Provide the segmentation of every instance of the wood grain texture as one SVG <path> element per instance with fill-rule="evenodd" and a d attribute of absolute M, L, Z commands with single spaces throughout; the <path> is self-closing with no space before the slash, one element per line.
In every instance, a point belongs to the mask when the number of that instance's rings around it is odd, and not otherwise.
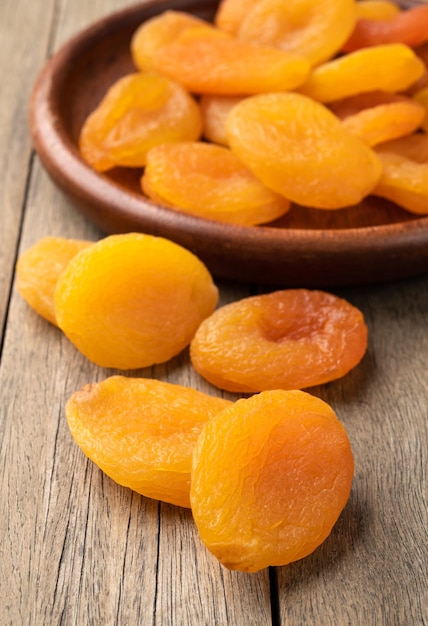
<path fill-rule="evenodd" d="M 26 118 L 27 95 L 44 58 L 73 34 L 99 16 L 126 5 L 118 0 L 74 0 L 26 3 L 6 0 L 0 4 L 0 60 L 6 87 L 0 91 L 0 181 L 1 185 L 0 310 L 5 311 L 11 293 L 0 364 L 0 624 L 15 626 L 63 625 L 176 626 L 310 625 L 422 626 L 428 623 L 427 530 L 426 482 L 428 395 L 428 276 L 396 283 L 336 291 L 364 311 L 369 328 L 369 349 L 361 365 L 342 380 L 310 390 L 331 404 L 349 432 L 356 460 L 356 473 L 350 500 L 329 538 L 312 556 L 277 570 L 279 617 L 273 596 L 273 623 L 270 585 L 274 578 L 266 571 L 251 575 L 224 570 L 201 544 L 189 511 L 149 500 L 115 484 L 86 459 L 74 443 L 67 428 L 63 407 L 72 393 L 87 383 L 98 381 L 116 372 L 98 368 L 85 360 L 58 330 L 31 311 L 12 287 L 15 256 L 45 235 L 98 239 L 103 234 L 90 224 L 53 185 L 37 159 L 31 160 Z M 221 395 L 193 371 L 186 351 L 168 363 L 133 373 L 162 379 Z M 219 282 L 222 304 L 268 288 L 246 284 Z"/>

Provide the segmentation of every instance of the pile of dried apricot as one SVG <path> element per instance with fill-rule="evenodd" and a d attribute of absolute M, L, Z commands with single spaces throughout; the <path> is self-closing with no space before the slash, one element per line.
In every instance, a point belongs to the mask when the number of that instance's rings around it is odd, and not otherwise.
<path fill-rule="evenodd" d="M 124 370 L 141 368 L 166 361 L 179 353 L 189 344 L 202 320 L 214 311 L 218 300 L 218 290 L 207 268 L 197 257 L 184 248 L 164 238 L 138 233 L 112 235 L 95 243 L 69 241 L 58 238 L 46 238 L 23 254 L 18 263 L 18 288 L 21 294 L 34 309 L 59 327 L 70 340 L 88 359 L 101 366 Z"/>
<path fill-rule="evenodd" d="M 233 403 L 223 399 L 209 396 L 193 389 L 154 380 L 114 376 L 99 383 L 86 386 L 71 397 L 66 406 L 66 415 L 71 434 L 81 450 L 113 480 L 146 496 L 190 508 L 203 542 L 224 566 L 252 573 L 270 565 L 283 565 L 305 557 L 317 548 L 330 533 L 350 495 L 354 466 L 352 450 L 345 429 L 329 405 L 302 391 L 269 391 Z"/>
<path fill-rule="evenodd" d="M 129 44 L 136 72 L 117 81 L 84 123 L 80 138 L 81 155 L 97 170 L 104 171 L 116 166 L 142 168 L 141 189 L 146 196 L 167 208 L 218 221 L 251 226 L 268 223 L 285 214 L 293 204 L 326 210 L 351 207 L 370 195 L 382 195 L 384 160 L 375 147 L 403 137 L 417 136 L 428 128 L 427 67 L 428 7 L 420 6 L 404 10 L 389 0 L 256 0 L 221 0 L 212 23 L 179 10 L 167 10 L 145 21 L 136 29 Z M 213 168 L 208 144 L 219 144 L 222 149 Z M 388 170 L 400 179 L 399 160 L 388 163 Z M 406 210 L 414 211 L 396 193 L 393 201 Z M 428 198 L 418 211 L 428 214 Z M 251 184 L 239 184 L 242 172 Z M 230 173 L 233 161 L 239 174 Z M 228 182 L 223 195 L 218 190 Z M 247 197 L 254 192 L 253 204 Z M 242 208 L 248 205 L 248 216 Z"/>

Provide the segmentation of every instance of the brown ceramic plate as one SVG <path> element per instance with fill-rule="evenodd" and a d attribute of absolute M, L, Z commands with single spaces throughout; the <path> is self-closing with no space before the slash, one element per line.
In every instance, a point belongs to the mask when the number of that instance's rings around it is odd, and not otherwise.
<path fill-rule="evenodd" d="M 30 126 L 33 142 L 43 164 L 54 181 L 75 203 L 77 208 L 106 233 L 137 231 L 164 236 L 190 249 L 206 263 L 215 276 L 274 285 L 320 287 L 370 283 L 414 276 L 428 272 L 428 217 L 414 216 L 389 203 L 371 197 L 359 206 L 337 211 L 322 211 L 295 207 L 281 220 L 264 227 L 240 227 L 222 224 L 190 216 L 158 206 L 143 196 L 139 187 L 140 171 L 118 169 L 106 174 L 97 174 L 82 161 L 77 148 L 77 139 L 84 119 L 99 101 L 109 86 L 122 75 L 134 70 L 129 51 L 129 43 L 133 32 L 143 21 L 168 9 L 182 10 L 211 20 L 217 7 L 215 0 L 151 0 L 104 18 L 74 38 L 48 61 L 37 80 L 30 105 Z"/>

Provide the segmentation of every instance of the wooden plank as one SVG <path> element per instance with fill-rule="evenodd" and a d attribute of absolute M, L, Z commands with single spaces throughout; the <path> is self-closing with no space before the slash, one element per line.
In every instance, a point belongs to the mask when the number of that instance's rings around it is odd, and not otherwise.
<path fill-rule="evenodd" d="M 34 76 L 47 54 L 54 0 L 28 3 L 23 0 L 3 0 L 0 4 L 0 73 L 1 77 L 0 100 L 0 225 L 0 328 L 4 324 L 14 266 L 17 242 L 19 238 L 22 216 L 30 165 L 31 145 L 27 127 L 27 107 Z"/>
<path fill-rule="evenodd" d="M 426 365 L 428 358 L 428 277 L 387 285 L 382 285 L 340 292 L 364 311 L 369 327 L 369 350 L 360 366 L 341 380 L 312 391 L 331 404 L 347 428 L 353 447 L 356 469 L 350 501 L 329 538 L 314 554 L 301 561 L 278 570 L 280 594 L 281 625 L 295 626 L 305 623 L 329 625 L 346 624 L 412 625 L 421 626 L 427 623 L 428 592 L 427 509 L 426 491 L 428 392 Z"/>

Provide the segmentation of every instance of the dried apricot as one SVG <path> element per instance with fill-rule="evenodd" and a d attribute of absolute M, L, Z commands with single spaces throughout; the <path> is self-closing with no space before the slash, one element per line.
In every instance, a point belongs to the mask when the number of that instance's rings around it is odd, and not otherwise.
<path fill-rule="evenodd" d="M 422 215 L 428 214 L 428 136 L 424 134 L 415 134 L 380 145 L 376 149 L 383 165 L 383 172 L 380 180 L 373 192 L 374 195 L 385 198 L 394 202 L 411 213 Z"/>
<path fill-rule="evenodd" d="M 298 91 L 322 102 L 331 102 L 361 93 L 379 90 L 390 92 L 399 92 L 404 90 L 422 76 L 425 70 L 425 65 L 410 47 L 403 44 L 398 43 L 381 45 L 363 49 L 344 55 L 314 68 L 305 84 Z"/>
<path fill-rule="evenodd" d="M 290 289 L 246 298 L 221 307 L 202 322 L 191 343 L 190 350 L 191 361 L 196 371 L 213 385 L 229 391 L 250 393 L 272 389 L 300 389 L 322 384 L 343 376 L 359 363 L 367 349 L 367 330 L 362 313 L 347 301 L 331 294 L 316 290 Z"/>
<path fill-rule="evenodd" d="M 123 77 L 110 88 L 102 101 L 86 120 L 80 134 L 79 145 L 82 156 L 93 168 L 99 171 L 107 170 L 115 166 L 139 167 L 144 166 L 147 151 L 153 146 L 161 143 L 199 139 L 202 129 L 202 124 L 199 106 L 193 98 L 182 86 L 168 78 L 152 72 L 140 72 Z"/>
<path fill-rule="evenodd" d="M 226 131 L 226 120 L 229 113 L 234 106 L 243 99 L 241 96 L 224 96 L 208 94 L 201 95 L 199 103 L 201 111 L 203 128 L 202 133 L 204 138 L 212 142 L 227 146 L 228 142 Z"/>
<path fill-rule="evenodd" d="M 227 119 L 227 134 L 230 147 L 250 170 L 268 187 L 292 201 L 305 206 L 323 209 L 335 209 L 356 204 L 371 191 L 379 179 L 381 171 L 380 161 L 369 147 L 345 129 L 338 118 L 324 106 L 310 98 L 296 93 L 276 93 L 259 95 L 244 99 L 232 109 Z"/>
<path fill-rule="evenodd" d="M 371 147 L 412 133 L 422 126 L 425 116 L 425 110 L 423 106 L 414 100 L 403 95 L 380 92 L 371 92 L 367 94 L 361 94 L 333 103 L 330 108 L 342 121 L 345 128 L 360 138 Z"/>
<path fill-rule="evenodd" d="M 171 43 L 160 47 L 153 58 L 153 67 L 159 72 L 182 84 L 192 93 L 208 93 L 228 95 L 240 95 L 292 89 L 302 84 L 308 76 L 310 63 L 303 57 L 277 49 L 257 46 L 227 36 L 209 33 L 205 27 L 187 29 L 176 37 Z"/>
<path fill-rule="evenodd" d="M 398 14 L 401 10 L 399 6 L 396 3 L 389 0 L 360 0 L 355 3 L 357 18 L 377 20 L 385 20 L 393 17 Z"/>
<path fill-rule="evenodd" d="M 153 200 L 173 209 L 208 219 L 234 224 L 253 225 L 271 221 L 286 213 L 290 207 L 290 202 L 266 187 L 259 180 L 227 147 L 200 142 L 188 143 L 166 144 L 158 146 L 148 152 L 146 168 L 142 180 L 143 191 Z"/>
<path fill-rule="evenodd" d="M 218 291 L 205 265 L 191 252 L 164 238 L 137 233 L 109 236 L 77 254 L 70 262 L 59 278 L 55 292 L 55 311 L 58 325 L 75 346 L 90 360 L 101 366 L 122 369 L 135 369 L 166 361 L 177 354 L 188 345 L 201 321 L 214 311 L 218 298 Z"/>
<path fill-rule="evenodd" d="M 327 538 L 349 499 L 354 471 L 353 453 L 346 431 L 330 406 L 321 400 L 301 391 L 272 390 L 240 400 L 219 413 L 204 426 L 194 449 L 190 497 L 193 516 L 202 540 L 206 546 L 226 568 L 254 572 L 269 566 L 282 566 L 311 554 Z"/>
<path fill-rule="evenodd" d="M 214 19 L 214 21 L 217 27 L 226 32 L 231 34 L 236 35 L 242 22 L 242 21 L 247 14 L 253 7 L 257 0 L 221 0 L 217 9 Z"/>
<path fill-rule="evenodd" d="M 153 70 L 153 58 L 157 50 L 162 46 L 174 40 L 178 34 L 191 27 L 200 26 L 205 26 L 209 28 L 213 28 L 213 26 L 191 14 L 180 11 L 168 10 L 151 18 L 142 23 L 137 29 L 133 35 L 130 46 L 131 54 L 134 63 L 137 68 L 141 70 Z"/>
<path fill-rule="evenodd" d="M 419 5 L 399 12 L 395 15 L 384 20 L 374 19 L 366 19 L 362 18 L 358 19 L 353 32 L 342 48 L 346 52 L 350 52 L 367 47 L 391 43 L 402 43 L 412 47 L 419 45 L 428 40 L 428 5 Z"/>
<path fill-rule="evenodd" d="M 116 482 L 145 496 L 189 508 L 190 477 L 193 449 L 204 424 L 231 403 L 227 400 L 205 394 L 191 388 L 150 379 L 113 376 L 99 383 L 86 385 L 69 399 L 66 406 L 66 416 L 70 431 L 75 441 L 89 459 Z"/>
<path fill-rule="evenodd" d="M 59 277 L 65 269 L 72 258 L 81 250 L 91 245 L 89 241 L 70 239 L 59 237 L 45 237 L 24 252 L 19 258 L 17 264 L 17 290 L 30 306 L 40 315 L 56 326 L 56 321 L 54 301 L 54 292 Z"/>
<path fill-rule="evenodd" d="M 247 11 L 236 34 L 239 39 L 260 45 L 275 47 L 305 56 L 313 66 L 332 58 L 347 40 L 353 31 L 356 21 L 355 0 L 298 0 L 289 3 L 283 0 L 259 0 Z"/>

